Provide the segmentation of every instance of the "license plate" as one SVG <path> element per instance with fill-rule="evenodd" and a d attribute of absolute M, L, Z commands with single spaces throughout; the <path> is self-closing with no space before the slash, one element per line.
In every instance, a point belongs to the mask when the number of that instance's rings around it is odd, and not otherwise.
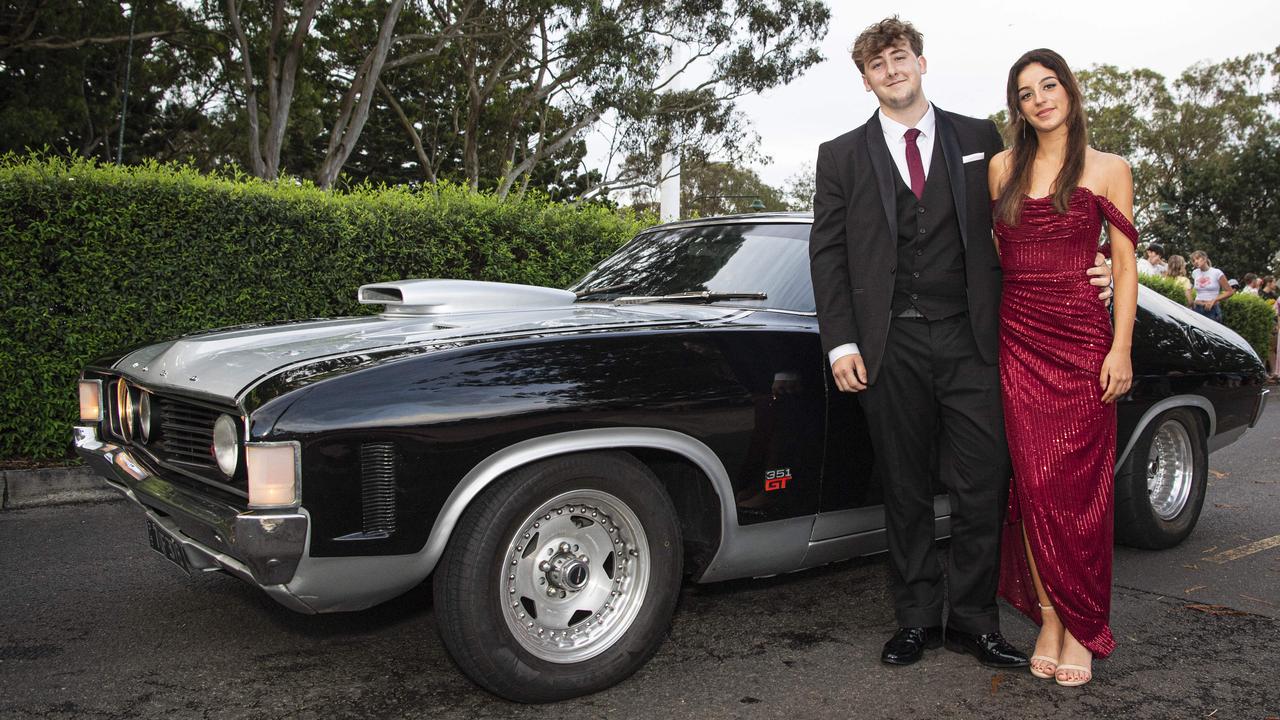
<path fill-rule="evenodd" d="M 190 574 L 190 566 L 186 555 L 180 543 L 176 540 L 165 530 L 148 518 L 146 522 L 148 539 L 151 548 L 165 557 L 179 567 L 186 573 Z"/>

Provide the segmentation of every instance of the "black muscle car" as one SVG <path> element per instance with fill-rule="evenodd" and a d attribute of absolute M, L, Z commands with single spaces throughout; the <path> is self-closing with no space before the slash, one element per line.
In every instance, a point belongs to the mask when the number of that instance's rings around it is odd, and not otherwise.
<path fill-rule="evenodd" d="M 471 679 L 498 695 L 520 701 L 548 701 L 600 690 L 628 676 L 648 659 L 666 635 L 682 578 L 710 582 L 794 571 L 883 550 L 882 487 L 856 396 L 835 391 L 819 341 L 808 267 L 809 216 L 762 214 L 668 224 L 645 231 L 567 290 L 452 280 L 413 280 L 361 286 L 359 301 L 384 306 L 379 315 L 234 328 L 188 336 L 102 359 L 86 368 L 80 381 L 81 419 L 74 440 L 81 456 L 143 511 L 150 545 L 188 572 L 220 569 L 258 586 L 284 605 L 304 613 L 359 610 L 387 600 L 432 577 L 439 631 L 447 650 Z M 1134 343 L 1135 386 L 1119 405 L 1116 525 L 1120 541 L 1153 549 L 1177 544 L 1191 532 L 1204 501 L 1208 453 L 1235 440 L 1260 417 L 1265 397 L 1263 363 L 1237 334 L 1143 288 Z M 947 460 L 939 458 L 936 532 L 948 535 Z"/>

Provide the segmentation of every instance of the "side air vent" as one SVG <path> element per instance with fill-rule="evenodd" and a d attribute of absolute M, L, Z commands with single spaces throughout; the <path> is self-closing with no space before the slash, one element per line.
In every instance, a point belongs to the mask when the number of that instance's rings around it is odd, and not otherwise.
<path fill-rule="evenodd" d="M 366 538 L 387 536 L 395 532 L 396 510 L 395 490 L 396 480 L 396 456 L 394 443 L 369 443 L 361 446 L 362 510 L 362 532 Z"/>

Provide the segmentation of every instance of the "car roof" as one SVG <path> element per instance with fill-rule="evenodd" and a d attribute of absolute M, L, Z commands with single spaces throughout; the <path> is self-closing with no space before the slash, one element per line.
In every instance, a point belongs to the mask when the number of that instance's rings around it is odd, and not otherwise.
<path fill-rule="evenodd" d="M 648 228 L 642 232 L 650 232 L 656 230 L 677 229 L 691 227 L 751 223 L 756 224 L 769 223 L 792 224 L 811 224 L 813 220 L 812 213 L 788 212 L 755 212 L 675 221 Z"/>

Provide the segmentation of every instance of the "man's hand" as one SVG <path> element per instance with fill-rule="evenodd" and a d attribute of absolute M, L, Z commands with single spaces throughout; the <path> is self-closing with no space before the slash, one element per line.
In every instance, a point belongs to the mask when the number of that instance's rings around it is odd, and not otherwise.
<path fill-rule="evenodd" d="M 832 365 L 832 372 L 839 390 L 843 392 L 858 392 L 867 389 L 867 375 L 861 354 L 853 353 L 839 358 Z"/>
<path fill-rule="evenodd" d="M 1110 266 L 1106 263 L 1105 258 L 1101 253 L 1097 253 L 1095 259 L 1095 265 L 1087 270 L 1092 285 L 1102 288 L 1099 294 L 1099 299 L 1105 303 L 1109 303 L 1113 295 L 1112 286 L 1112 274 Z"/>

